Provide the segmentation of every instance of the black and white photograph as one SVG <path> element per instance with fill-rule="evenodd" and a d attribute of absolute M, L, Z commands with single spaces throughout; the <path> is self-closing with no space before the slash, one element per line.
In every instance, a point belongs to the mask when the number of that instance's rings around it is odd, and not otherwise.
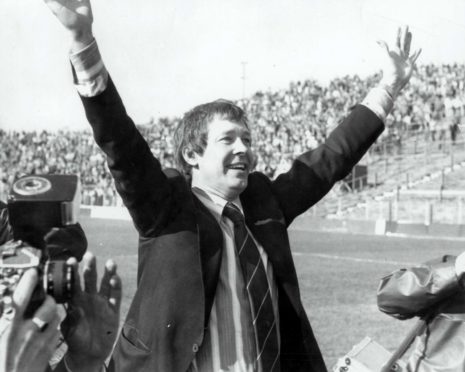
<path fill-rule="evenodd" d="M 0 87 L 0 372 L 461 372 L 465 372 L 465 0 L 289 0 L 150 0 L 119 1 L 97 0 L 2 0 L 0 7 L 1 82 Z"/>

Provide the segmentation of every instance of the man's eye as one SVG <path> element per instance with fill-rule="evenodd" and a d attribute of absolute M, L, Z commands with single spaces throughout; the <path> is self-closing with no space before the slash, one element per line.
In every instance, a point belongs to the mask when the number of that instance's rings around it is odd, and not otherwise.
<path fill-rule="evenodd" d="M 243 139 L 243 143 L 249 146 L 251 145 L 252 141 L 250 138 L 243 138 L 242 141 Z"/>
<path fill-rule="evenodd" d="M 232 137 L 228 136 L 224 136 L 226 137 L 222 137 L 220 140 L 223 142 L 225 142 L 229 143 L 233 141 Z"/>

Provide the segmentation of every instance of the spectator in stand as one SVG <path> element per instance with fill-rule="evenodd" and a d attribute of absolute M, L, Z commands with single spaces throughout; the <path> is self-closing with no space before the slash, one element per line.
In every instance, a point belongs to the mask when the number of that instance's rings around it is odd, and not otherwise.
<path fill-rule="evenodd" d="M 456 140 L 458 131 L 462 116 L 462 112 L 463 104 L 457 96 L 456 90 L 454 87 L 450 87 L 447 92 L 446 97 L 444 102 L 445 112 L 445 119 L 447 124 L 449 128 L 451 141 L 454 146 Z"/>

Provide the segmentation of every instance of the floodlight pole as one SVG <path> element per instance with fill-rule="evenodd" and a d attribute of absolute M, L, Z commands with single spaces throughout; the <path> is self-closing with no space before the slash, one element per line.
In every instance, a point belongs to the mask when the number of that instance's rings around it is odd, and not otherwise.
<path fill-rule="evenodd" d="M 241 62 L 242 68 L 242 77 L 241 75 L 242 83 L 242 97 L 244 100 L 246 93 L 246 67 L 247 63 L 248 62 L 245 61 Z"/>

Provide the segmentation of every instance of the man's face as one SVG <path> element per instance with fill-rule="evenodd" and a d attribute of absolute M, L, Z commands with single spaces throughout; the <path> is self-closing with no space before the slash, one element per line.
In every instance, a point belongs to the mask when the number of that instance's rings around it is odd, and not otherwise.
<path fill-rule="evenodd" d="M 194 167 L 192 172 L 193 184 L 222 197 L 228 200 L 234 200 L 246 188 L 249 173 L 252 169 L 254 161 L 254 157 L 251 148 L 251 134 L 249 130 L 245 125 L 218 118 L 214 118 L 208 125 L 207 145 L 202 155 L 194 153 L 192 158 Z"/>

